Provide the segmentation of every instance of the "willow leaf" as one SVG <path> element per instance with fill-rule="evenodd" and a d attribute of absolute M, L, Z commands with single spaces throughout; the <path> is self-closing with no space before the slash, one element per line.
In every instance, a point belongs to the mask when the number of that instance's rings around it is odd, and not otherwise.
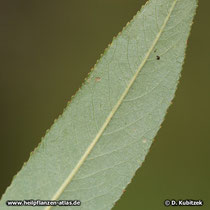
<path fill-rule="evenodd" d="M 32 199 L 53 200 L 81 200 L 81 207 L 37 207 L 44 210 L 72 209 L 93 210 L 111 209 L 133 177 L 135 172 L 141 165 L 163 120 L 167 110 L 174 96 L 185 54 L 185 49 L 197 3 L 197 0 L 150 0 L 114 40 L 97 63 L 81 88 L 58 119 L 47 133 L 38 147 L 33 153 L 28 161 L 14 179 L 4 194 L 0 203 L 0 209 L 15 209 L 5 204 L 6 200 L 28 200 Z M 15 207 L 16 209 L 26 209 L 23 207 Z M 34 209 L 28 205 L 27 210 Z"/>

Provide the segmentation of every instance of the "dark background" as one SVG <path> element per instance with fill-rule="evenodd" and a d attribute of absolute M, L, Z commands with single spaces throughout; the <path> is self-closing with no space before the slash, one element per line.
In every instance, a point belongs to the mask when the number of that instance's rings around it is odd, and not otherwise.
<path fill-rule="evenodd" d="M 77 90 L 100 55 L 111 41 L 140 8 L 146 0 L 44 0 L 0 0 L 0 7 L 0 173 L 0 197 L 10 183 L 13 177 L 21 168 L 24 162 L 28 160 L 31 151 L 37 146 L 45 132 L 62 111 L 71 97 Z M 204 203 L 203 209 L 210 209 L 210 101 L 210 30 L 209 23 L 210 19 L 209 10 L 210 2 L 200 0 L 200 3 L 190 39 L 188 43 L 187 55 L 181 80 L 174 102 L 170 109 L 162 128 L 158 134 L 142 168 L 137 172 L 135 177 L 113 210 L 137 210 L 141 209 L 148 210 L 161 210 L 166 208 L 163 204 L 164 199 L 203 199 Z M 187 210 L 193 207 L 183 207 Z M 173 207 L 177 210 L 181 207 Z"/>

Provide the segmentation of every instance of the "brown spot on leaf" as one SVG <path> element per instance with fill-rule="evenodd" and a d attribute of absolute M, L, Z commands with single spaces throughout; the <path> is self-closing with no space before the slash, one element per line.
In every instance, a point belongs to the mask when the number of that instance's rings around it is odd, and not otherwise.
<path fill-rule="evenodd" d="M 100 77 L 96 77 L 95 80 L 97 82 L 98 82 L 102 79 Z"/>

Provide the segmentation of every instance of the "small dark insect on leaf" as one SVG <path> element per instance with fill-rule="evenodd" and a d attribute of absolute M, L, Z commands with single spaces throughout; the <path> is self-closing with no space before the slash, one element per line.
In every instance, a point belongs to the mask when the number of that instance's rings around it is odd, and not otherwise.
<path fill-rule="evenodd" d="M 159 60 L 160 60 L 160 56 L 156 56 L 156 59 Z"/>

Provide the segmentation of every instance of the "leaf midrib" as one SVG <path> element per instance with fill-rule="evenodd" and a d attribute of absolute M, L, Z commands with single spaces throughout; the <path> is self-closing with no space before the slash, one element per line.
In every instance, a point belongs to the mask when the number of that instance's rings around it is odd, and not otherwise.
<path fill-rule="evenodd" d="M 100 129 L 92 142 L 88 147 L 83 155 L 75 167 L 69 175 L 64 181 L 60 188 L 57 191 L 53 196 L 51 200 L 57 200 L 63 192 L 65 189 L 70 183 L 82 165 L 85 161 L 92 150 L 96 144 L 106 128 L 109 123 L 123 101 L 125 97 L 128 93 L 130 89 L 137 77 L 139 73 L 144 66 L 146 62 L 161 36 L 169 20 L 178 0 L 174 0 L 168 14 L 165 19 L 163 24 L 160 29 L 159 33 L 157 35 L 148 51 L 145 56 L 141 64 L 140 64 L 138 69 L 130 81 L 127 87 L 116 104 L 113 108 Z M 49 206 L 44 209 L 46 210 L 50 210 L 53 206 Z"/>

